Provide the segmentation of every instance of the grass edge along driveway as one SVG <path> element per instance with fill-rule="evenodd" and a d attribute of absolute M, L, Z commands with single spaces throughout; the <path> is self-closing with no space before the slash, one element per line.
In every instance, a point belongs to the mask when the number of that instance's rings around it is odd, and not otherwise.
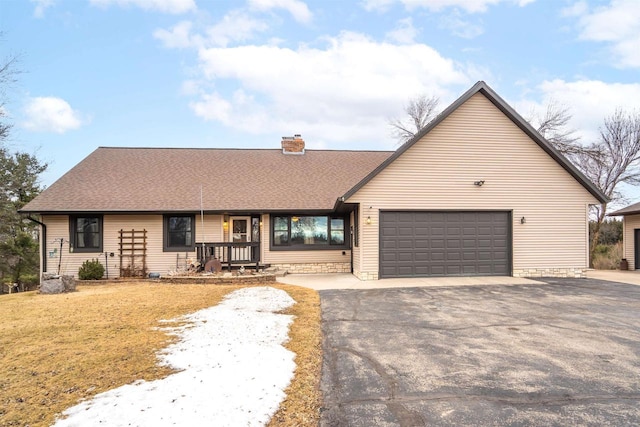
<path fill-rule="evenodd" d="M 228 293 L 240 287 L 236 286 L 200 285 L 171 285 L 148 282 L 124 282 L 116 284 L 79 286 L 77 292 L 57 295 L 41 295 L 34 292 L 9 295 L 0 298 L 1 325 L 0 330 L 0 426 L 48 426 L 54 421 L 56 414 L 86 398 L 137 380 L 151 380 L 163 378 L 173 372 L 170 368 L 158 366 L 156 353 L 175 339 L 158 328 L 160 320 L 170 319 L 217 304 Z M 285 346 L 296 354 L 296 370 L 294 379 L 286 390 L 287 396 L 270 422 L 271 426 L 317 425 L 320 404 L 319 383 L 321 360 L 320 304 L 317 292 L 296 286 L 274 285 L 289 293 L 297 303 L 285 313 L 296 316 L 289 332 L 290 340 Z"/>

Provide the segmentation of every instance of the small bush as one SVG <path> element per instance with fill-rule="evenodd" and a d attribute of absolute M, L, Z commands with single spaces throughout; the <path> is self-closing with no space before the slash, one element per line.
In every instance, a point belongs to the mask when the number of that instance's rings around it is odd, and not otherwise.
<path fill-rule="evenodd" d="M 20 280 L 23 284 L 31 286 L 34 285 L 38 285 L 39 283 L 39 278 L 38 274 L 25 274 L 21 275 Z"/>
<path fill-rule="evenodd" d="M 612 270 L 618 269 L 622 256 L 622 241 L 612 245 L 597 245 L 593 260 L 593 266 L 595 269 Z"/>
<path fill-rule="evenodd" d="M 103 276 L 105 271 L 104 266 L 96 259 L 91 260 L 86 260 L 82 265 L 79 270 L 79 274 L 78 275 L 80 280 L 94 280 L 101 279 Z"/>

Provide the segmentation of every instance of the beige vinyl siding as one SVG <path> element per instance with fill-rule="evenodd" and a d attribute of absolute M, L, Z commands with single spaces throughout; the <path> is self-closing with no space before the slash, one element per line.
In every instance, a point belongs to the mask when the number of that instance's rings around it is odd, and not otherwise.
<path fill-rule="evenodd" d="M 634 229 L 640 229 L 640 214 L 638 215 L 628 215 L 623 217 L 623 258 L 627 259 L 629 266 L 629 270 L 634 270 L 637 268 L 635 264 L 635 251 L 634 246 L 635 244 Z"/>
<path fill-rule="evenodd" d="M 263 263 L 268 264 L 300 264 L 323 263 L 341 263 L 350 262 L 350 251 L 345 249 L 333 250 L 320 250 L 286 251 L 273 251 L 269 249 L 270 235 L 270 216 L 266 214 L 262 216 L 263 223 L 262 234 L 262 245 Z"/>
<path fill-rule="evenodd" d="M 119 276 L 120 261 L 119 252 L 119 230 L 147 230 L 147 250 L 146 257 L 147 271 L 163 274 L 184 267 L 186 258 L 195 259 L 197 252 L 163 252 L 163 215 L 143 215 L 130 214 L 126 215 L 103 215 L 103 253 L 75 253 L 69 252 L 69 220 L 67 215 L 51 215 L 43 216 L 43 221 L 47 226 L 47 272 L 57 273 L 59 250 L 59 244 L 54 243 L 55 239 L 61 238 L 65 240 L 62 253 L 61 274 L 77 276 L 79 268 L 85 260 L 97 258 L 105 265 L 104 252 L 113 253 L 113 257 L 109 256 L 107 261 L 110 278 Z M 220 242 L 222 237 L 222 215 L 204 215 L 205 230 L 204 237 L 206 242 Z M 203 236 L 201 218 L 197 214 L 195 228 L 195 241 L 200 243 Z M 58 253 L 48 256 L 57 247 Z"/>
<path fill-rule="evenodd" d="M 379 210 L 501 210 L 513 212 L 513 269 L 538 268 L 584 268 L 588 265 L 587 223 L 588 205 L 597 203 L 596 199 L 579 183 L 487 99 L 478 92 L 430 132 L 377 175 L 346 202 L 360 202 L 360 217 L 361 271 L 378 273 Z M 486 181 L 480 188 L 473 183 L 480 180 Z M 367 225 L 364 218 L 372 217 L 372 223 Z M 526 218 L 526 224 L 519 223 L 522 217 Z"/>
<path fill-rule="evenodd" d="M 47 272 L 56 274 L 60 263 L 60 274 L 77 276 L 78 269 L 84 260 L 91 258 L 91 255 L 95 258 L 97 254 L 74 254 L 69 253 L 69 223 L 67 215 L 47 215 L 42 217 L 42 221 L 46 226 L 46 242 Z M 60 243 L 55 240 L 63 239 L 62 252 L 60 249 Z M 62 259 L 60 261 L 60 255 L 62 255 Z"/>

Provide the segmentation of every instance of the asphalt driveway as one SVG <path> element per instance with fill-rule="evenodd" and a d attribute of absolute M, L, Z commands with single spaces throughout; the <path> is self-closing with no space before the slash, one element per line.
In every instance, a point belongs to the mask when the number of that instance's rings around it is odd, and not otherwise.
<path fill-rule="evenodd" d="M 601 426 L 640 425 L 640 286 L 589 279 L 552 279 L 537 285 L 502 285 L 321 291 L 324 338 L 324 361 L 321 387 L 324 394 L 321 426 L 373 426 L 562 425 Z"/>

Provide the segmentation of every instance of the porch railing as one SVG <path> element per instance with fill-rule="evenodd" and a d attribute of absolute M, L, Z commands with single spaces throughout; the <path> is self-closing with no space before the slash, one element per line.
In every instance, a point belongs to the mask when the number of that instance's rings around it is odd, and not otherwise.
<path fill-rule="evenodd" d="M 204 256 L 203 253 L 203 243 L 196 243 L 197 256 L 203 265 L 208 261 L 212 259 L 218 259 L 223 266 L 227 266 L 230 270 L 233 264 L 240 265 L 245 264 L 256 264 L 256 268 L 259 268 L 260 258 L 260 242 L 222 242 L 204 243 Z"/>

